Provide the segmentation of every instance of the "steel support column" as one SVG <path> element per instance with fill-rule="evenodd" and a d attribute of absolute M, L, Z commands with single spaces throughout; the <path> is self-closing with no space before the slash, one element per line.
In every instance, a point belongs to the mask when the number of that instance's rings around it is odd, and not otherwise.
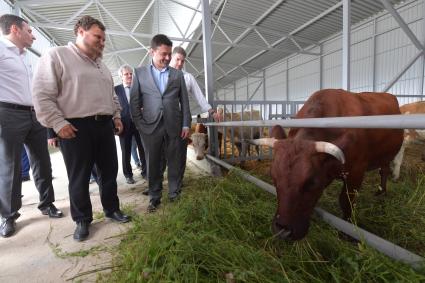
<path fill-rule="evenodd" d="M 348 91 L 350 90 L 350 57 L 351 35 L 351 0 L 343 0 L 343 22 L 342 45 L 342 88 Z"/>
<path fill-rule="evenodd" d="M 215 108 L 214 100 L 213 85 L 212 56 L 211 45 L 211 16 L 209 2 L 208 0 L 202 0 L 202 22 L 203 44 L 203 56 L 204 60 L 205 80 L 205 89 L 207 101 Z M 208 129 L 209 139 L 209 151 L 215 156 L 219 155 L 217 144 L 217 129 Z"/>

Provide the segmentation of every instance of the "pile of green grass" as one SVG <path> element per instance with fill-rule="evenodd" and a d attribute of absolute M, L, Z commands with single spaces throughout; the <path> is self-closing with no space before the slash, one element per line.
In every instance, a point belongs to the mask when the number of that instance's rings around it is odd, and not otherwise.
<path fill-rule="evenodd" d="M 392 260 L 361 243 L 353 243 L 340 238 L 338 232 L 323 222 L 314 217 L 306 240 L 294 243 L 282 241 L 273 237 L 270 227 L 276 206 L 275 197 L 243 180 L 233 172 L 224 178 L 205 177 L 200 179 L 185 180 L 185 189 L 182 199 L 176 203 L 166 203 L 154 214 L 135 217 L 132 228 L 121 244 L 115 260 L 115 267 L 108 276 L 103 275 L 99 280 L 110 282 L 416 282 L 425 281 L 424 273 L 413 270 L 408 266 Z"/>

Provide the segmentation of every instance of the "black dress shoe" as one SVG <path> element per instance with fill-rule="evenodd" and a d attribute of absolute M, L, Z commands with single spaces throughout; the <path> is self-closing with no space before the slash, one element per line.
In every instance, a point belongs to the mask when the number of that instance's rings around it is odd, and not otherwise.
<path fill-rule="evenodd" d="M 149 189 L 147 188 L 143 190 L 142 193 L 142 194 L 147 196 L 148 194 L 149 196 Z"/>
<path fill-rule="evenodd" d="M 128 184 L 132 184 L 136 183 L 134 179 L 132 178 L 134 177 L 126 177 L 126 183 Z"/>
<path fill-rule="evenodd" d="M 47 208 L 42 208 L 41 211 L 43 215 L 47 215 L 51 218 L 59 218 L 63 217 L 63 215 L 62 211 L 56 208 L 54 204 L 50 204 Z"/>
<path fill-rule="evenodd" d="M 110 214 L 106 214 L 105 216 L 117 222 L 121 223 L 125 223 L 130 221 L 131 219 L 131 217 L 122 213 L 120 210 L 118 210 Z"/>
<path fill-rule="evenodd" d="M 89 235 L 89 227 L 90 223 L 86 221 L 79 221 L 81 222 L 77 222 L 77 226 L 74 232 L 73 238 L 77 241 L 83 241 L 87 239 Z"/>
<path fill-rule="evenodd" d="M 5 219 L 6 218 L 2 218 L 0 225 L 0 235 L 3 237 L 9 237 L 13 235 L 15 231 L 15 225 L 16 227 L 15 220 L 13 217 Z"/>

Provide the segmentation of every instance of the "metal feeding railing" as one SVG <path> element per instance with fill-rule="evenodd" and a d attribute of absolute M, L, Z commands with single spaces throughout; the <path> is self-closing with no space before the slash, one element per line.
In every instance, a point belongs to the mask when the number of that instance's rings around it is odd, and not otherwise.
<path fill-rule="evenodd" d="M 259 148 L 255 151 L 243 142 L 243 139 L 249 139 L 268 136 L 270 131 L 271 127 L 252 127 L 244 128 L 237 126 L 232 127 L 214 127 L 209 129 L 209 143 L 210 153 L 228 162 L 233 163 L 239 162 L 247 160 L 264 159 L 271 158 L 271 151 Z M 295 115 L 304 103 L 304 101 L 215 101 L 214 104 L 216 107 L 221 122 L 227 122 L 234 121 L 236 122 L 247 121 L 289 119 Z M 213 122 L 210 120 L 201 118 L 197 121 L 202 123 Z M 221 139 L 219 142 L 219 136 Z"/>

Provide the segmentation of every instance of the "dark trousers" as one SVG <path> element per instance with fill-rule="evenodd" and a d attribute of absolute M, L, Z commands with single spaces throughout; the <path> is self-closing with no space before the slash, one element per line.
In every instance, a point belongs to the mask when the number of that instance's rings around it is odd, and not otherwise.
<path fill-rule="evenodd" d="M 134 123 L 131 122 L 125 125 L 129 125 L 124 129 L 124 133 L 120 135 L 119 139 L 121 148 L 122 158 L 122 163 L 123 173 L 126 178 L 133 176 L 131 164 L 131 152 L 132 142 L 133 136 L 136 142 L 139 154 L 139 158 L 142 170 L 142 175 L 146 175 L 146 166 L 145 155 L 143 145 L 139 133 L 135 127 Z"/>
<path fill-rule="evenodd" d="M 24 143 L 27 149 L 33 174 L 34 182 L 39 194 L 40 201 L 38 207 L 41 209 L 45 208 L 54 202 L 54 193 L 52 183 L 52 174 L 50 158 L 47 147 L 47 137 L 46 130 L 36 119 L 35 112 L 30 110 L 26 110 L 6 108 L 0 105 L 0 158 L 1 162 L 0 169 L 0 215 L 4 218 L 18 217 L 18 210 L 22 207 L 21 194 L 22 185 L 21 182 L 21 156 Z"/>
<path fill-rule="evenodd" d="M 116 180 L 118 168 L 117 153 L 112 124 L 111 120 L 97 121 L 93 118 L 67 119 L 77 130 L 75 138 L 69 139 L 61 139 L 61 148 L 67 171 L 69 182 L 69 190 L 71 213 L 73 221 L 86 221 L 90 222 L 93 220 L 89 189 L 89 181 L 91 172 L 94 164 L 96 164 L 101 201 L 105 214 L 109 214 L 119 210 L 119 200 L 117 194 L 117 184 Z"/>
<path fill-rule="evenodd" d="M 168 177 L 169 197 L 176 197 L 180 192 L 180 188 L 179 184 L 181 172 L 180 168 L 181 162 L 181 136 L 169 136 L 165 129 L 162 120 L 156 129 L 150 134 L 140 133 L 145 151 L 148 172 L 148 182 L 150 201 L 154 203 L 160 202 L 162 195 L 162 189 L 163 173 L 165 165 L 167 161 L 168 169 L 167 175 Z"/>

